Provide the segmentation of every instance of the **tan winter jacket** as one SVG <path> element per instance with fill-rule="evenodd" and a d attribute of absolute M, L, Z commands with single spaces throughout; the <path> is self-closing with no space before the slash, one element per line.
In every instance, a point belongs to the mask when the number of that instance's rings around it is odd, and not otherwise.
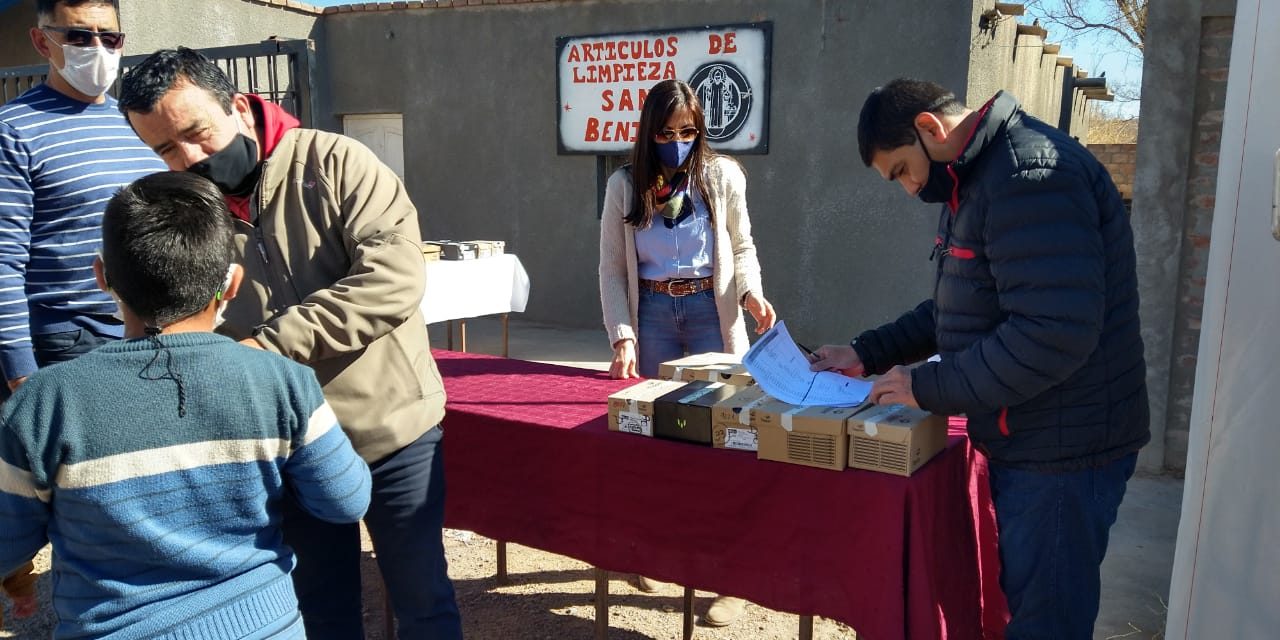
<path fill-rule="evenodd" d="M 716 156 L 706 165 L 705 177 L 715 212 L 713 282 L 724 350 L 730 353 L 744 353 L 749 347 L 741 302 L 747 292 L 763 293 L 759 265 L 752 237 L 745 196 L 746 180 L 741 165 L 727 156 Z M 599 278 L 604 323 L 611 346 L 624 338 L 636 339 L 638 304 L 638 260 L 635 245 L 635 228 L 623 221 L 631 204 L 633 188 L 630 173 L 624 168 L 615 172 L 608 181 L 601 222 Z"/>
<path fill-rule="evenodd" d="M 425 282 L 417 212 L 398 177 L 366 148 L 345 136 L 309 129 L 288 130 L 264 164 L 253 206 L 256 226 L 236 219 L 237 261 L 245 267 L 245 279 L 236 298 L 229 302 L 221 332 L 239 340 L 252 335 L 267 348 L 313 368 L 341 424 L 360 456 L 373 464 L 414 441 L 443 419 L 445 396 L 440 376 L 430 355 L 426 325 L 419 309 Z"/>

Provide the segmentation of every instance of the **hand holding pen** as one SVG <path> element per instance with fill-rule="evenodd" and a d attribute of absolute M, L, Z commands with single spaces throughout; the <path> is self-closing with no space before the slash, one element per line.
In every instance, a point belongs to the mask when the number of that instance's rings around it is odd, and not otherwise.
<path fill-rule="evenodd" d="M 810 349 L 803 345 L 796 343 L 805 353 L 810 365 L 810 371 L 835 371 L 851 377 L 861 377 L 865 375 L 864 367 L 858 355 L 851 345 L 824 345 L 815 350 Z"/>

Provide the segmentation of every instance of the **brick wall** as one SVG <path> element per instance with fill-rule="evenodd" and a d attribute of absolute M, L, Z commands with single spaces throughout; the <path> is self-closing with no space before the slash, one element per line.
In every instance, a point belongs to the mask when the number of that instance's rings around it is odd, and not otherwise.
<path fill-rule="evenodd" d="M 1136 163 L 1136 154 L 1137 144 L 1089 144 L 1088 148 L 1108 170 L 1123 198 L 1127 201 L 1132 199 L 1134 178 Z"/>
<path fill-rule="evenodd" d="M 1195 113 L 1188 178 L 1176 305 L 1171 351 L 1169 399 L 1166 424 L 1166 467 L 1178 473 L 1185 469 L 1187 445 L 1200 335 L 1209 248 L 1214 209 L 1221 133 L 1234 19 L 1229 17 L 1205 17 L 1202 23 L 1196 90 L 1194 97 Z"/>

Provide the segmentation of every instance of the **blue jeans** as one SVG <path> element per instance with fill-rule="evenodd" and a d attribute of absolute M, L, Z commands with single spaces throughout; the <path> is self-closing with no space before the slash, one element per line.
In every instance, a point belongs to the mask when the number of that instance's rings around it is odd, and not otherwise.
<path fill-rule="evenodd" d="M 1136 452 L 1100 467 L 1068 472 L 1042 472 L 1014 469 L 991 463 L 990 482 L 997 520 L 1001 566 L 1000 580 L 1012 617 L 1006 631 L 1006 640 L 1054 639 L 1091 640 L 1099 607 L 1100 589 L 1100 567 L 1127 483 L 1136 468 Z"/>
<path fill-rule="evenodd" d="M 32 348 L 38 367 L 43 368 L 61 362 L 72 360 L 104 344 L 119 339 L 113 336 L 102 336 L 88 329 L 77 329 L 72 331 L 36 335 L 32 335 Z M 12 395 L 6 383 L 0 386 L 0 404 L 5 401 Z"/>
<path fill-rule="evenodd" d="M 398 624 L 396 637 L 406 640 L 462 640 L 462 629 L 453 586 L 448 576 L 442 537 L 445 490 L 442 431 L 438 426 L 394 454 L 371 465 L 373 484 L 371 505 L 364 519 L 376 551 L 377 560 Z M 309 639 L 363 640 L 359 525 L 326 523 L 307 514 L 291 500 L 287 500 L 283 528 L 286 542 L 296 551 L 297 565 L 292 575 Z"/>
<path fill-rule="evenodd" d="M 104 344 L 117 340 L 115 336 L 106 336 L 100 335 L 88 329 L 78 329 L 71 331 L 31 336 L 33 349 L 38 366 L 42 368 L 53 364 L 72 360 Z"/>
<path fill-rule="evenodd" d="M 723 343 L 714 290 L 708 290 L 685 296 L 677 297 L 641 289 L 638 302 L 638 370 L 640 375 L 647 378 L 656 378 L 660 363 L 691 354 L 723 351 Z"/>

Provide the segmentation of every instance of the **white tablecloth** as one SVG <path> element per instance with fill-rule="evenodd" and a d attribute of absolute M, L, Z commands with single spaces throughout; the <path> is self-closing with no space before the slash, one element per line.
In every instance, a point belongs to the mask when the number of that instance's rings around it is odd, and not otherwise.
<path fill-rule="evenodd" d="M 530 288 L 528 275 L 515 254 L 504 254 L 497 256 L 467 260 L 449 261 L 425 261 L 426 287 L 420 307 L 427 324 L 494 314 L 525 311 Z"/>

